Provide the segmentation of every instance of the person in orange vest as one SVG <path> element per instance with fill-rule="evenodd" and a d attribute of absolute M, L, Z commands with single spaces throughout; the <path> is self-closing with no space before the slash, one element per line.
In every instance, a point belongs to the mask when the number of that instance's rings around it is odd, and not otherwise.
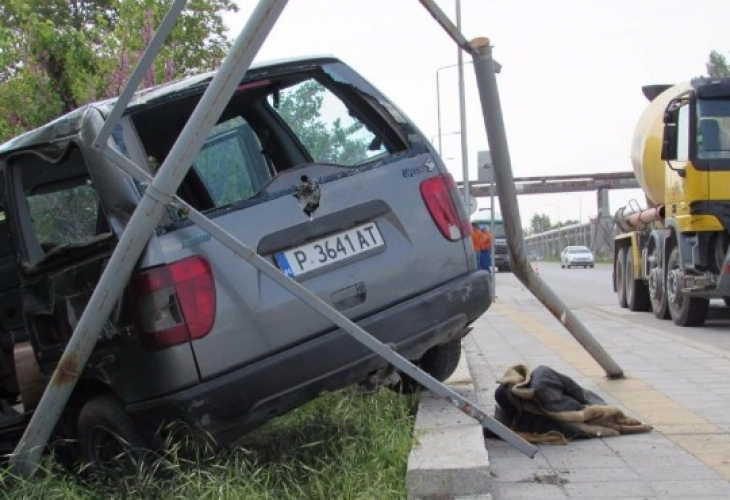
<path fill-rule="evenodd" d="M 476 223 L 472 223 L 472 241 L 474 250 L 476 254 L 478 268 L 489 271 L 491 267 L 491 247 L 492 237 L 491 233 L 481 229 Z"/>
<path fill-rule="evenodd" d="M 493 238 L 491 233 L 487 230 L 482 230 L 485 236 L 484 240 L 484 244 L 482 252 L 483 264 L 483 269 L 488 270 L 491 274 L 492 254 L 492 242 Z"/>

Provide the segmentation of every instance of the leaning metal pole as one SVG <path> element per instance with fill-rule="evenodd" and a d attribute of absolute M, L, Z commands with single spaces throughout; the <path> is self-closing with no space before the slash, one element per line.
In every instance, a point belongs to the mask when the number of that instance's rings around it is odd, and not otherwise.
<path fill-rule="evenodd" d="M 601 366 L 610 378 L 623 378 L 623 371 L 613 360 L 575 315 L 532 269 L 528 261 L 524 247 L 524 240 L 514 181 L 496 80 L 496 64 L 492 58 L 491 47 L 488 40 L 484 38 L 469 42 L 433 0 L 418 0 L 441 26 L 457 45 L 472 55 L 487 136 L 492 158 L 493 176 L 496 186 L 503 218 L 507 242 L 514 273 L 543 305 L 552 313 Z"/>
<path fill-rule="evenodd" d="M 120 297 L 137 261 L 154 230 L 204 142 L 285 6 L 288 0 L 261 0 L 252 14 L 194 111 L 158 172 L 146 190 L 122 235 L 61 358 L 33 416 L 10 460 L 12 465 L 21 476 L 30 477 L 35 473 L 42 452 L 65 406 L 96 343 L 98 335 Z"/>
<path fill-rule="evenodd" d="M 532 269 L 526 255 L 521 221 L 500 102 L 489 40 L 485 38 L 478 38 L 470 43 L 477 83 L 492 160 L 494 177 L 503 218 L 508 247 L 514 273 L 543 305 L 552 313 L 601 366 L 611 378 L 623 378 L 623 371 L 613 360 L 575 315 Z"/>

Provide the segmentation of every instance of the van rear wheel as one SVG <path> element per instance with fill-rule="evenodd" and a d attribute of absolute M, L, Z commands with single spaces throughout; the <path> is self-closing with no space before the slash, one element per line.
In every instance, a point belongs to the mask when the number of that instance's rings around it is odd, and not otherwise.
<path fill-rule="evenodd" d="M 454 373 L 461 359 L 461 338 L 459 338 L 433 347 L 424 353 L 423 357 L 415 364 L 438 381 L 442 382 L 446 380 Z M 405 374 L 400 373 L 401 381 L 391 389 L 404 394 L 411 394 L 417 391 L 421 386 L 418 382 Z"/>
<path fill-rule="evenodd" d="M 121 401 L 112 394 L 105 394 L 96 397 L 87 402 L 80 411 L 78 422 L 78 431 L 79 449 L 82 461 L 89 464 L 94 468 L 98 468 L 114 466 L 129 470 L 134 470 L 139 462 L 143 460 L 149 449 L 148 444 L 134 423 L 125 410 Z"/>
<path fill-rule="evenodd" d="M 461 338 L 459 338 L 434 347 L 426 351 L 419 364 L 424 371 L 441 382 L 445 381 L 453 374 L 457 367 L 461 358 Z"/>

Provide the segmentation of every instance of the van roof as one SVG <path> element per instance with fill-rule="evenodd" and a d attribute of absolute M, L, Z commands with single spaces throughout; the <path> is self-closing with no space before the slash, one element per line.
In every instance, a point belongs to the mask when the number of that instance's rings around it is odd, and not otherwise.
<path fill-rule="evenodd" d="M 80 131 L 84 116 L 86 112 L 94 109 L 107 116 L 116 102 L 118 97 L 108 99 L 101 100 L 84 105 L 41 126 L 13 138 L 0 145 L 0 156 L 19 150 L 73 137 Z M 136 92 L 128 106 L 127 111 L 146 107 L 160 100 L 166 99 L 177 94 L 185 93 L 204 88 L 209 84 L 216 72 L 212 71 L 165 83 Z M 327 55 L 321 55 L 273 60 L 252 64 L 249 70 L 258 73 L 265 73 L 267 69 L 280 69 L 287 66 L 312 65 L 320 65 L 325 63 L 340 62 L 336 57 Z"/>

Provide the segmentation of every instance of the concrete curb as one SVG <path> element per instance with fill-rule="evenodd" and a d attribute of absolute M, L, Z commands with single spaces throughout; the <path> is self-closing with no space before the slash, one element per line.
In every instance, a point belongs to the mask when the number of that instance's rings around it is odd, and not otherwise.
<path fill-rule="evenodd" d="M 427 391 L 422 391 L 415 426 L 415 444 L 409 455 L 406 483 L 408 499 L 439 499 L 466 498 L 487 500 L 492 498 L 488 493 L 490 476 L 488 455 L 485 447 L 481 424 L 458 410 L 450 404 Z M 461 362 L 452 376 L 445 384 L 469 400 L 474 401 L 475 395 L 473 383 L 467 363 L 467 357 L 462 347 Z"/>

